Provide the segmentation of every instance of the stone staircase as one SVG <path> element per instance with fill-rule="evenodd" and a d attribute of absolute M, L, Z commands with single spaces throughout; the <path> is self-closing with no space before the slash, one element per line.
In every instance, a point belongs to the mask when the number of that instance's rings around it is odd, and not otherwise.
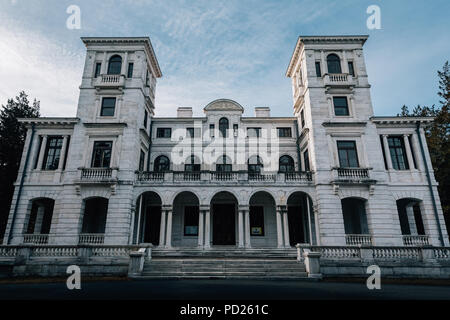
<path fill-rule="evenodd" d="M 308 278 L 303 261 L 300 264 L 296 259 L 296 249 L 237 249 L 215 248 L 210 250 L 186 249 L 173 249 L 167 250 L 155 249 L 152 253 L 152 259 L 145 261 L 143 273 L 137 278 L 144 279 L 306 279 Z"/>

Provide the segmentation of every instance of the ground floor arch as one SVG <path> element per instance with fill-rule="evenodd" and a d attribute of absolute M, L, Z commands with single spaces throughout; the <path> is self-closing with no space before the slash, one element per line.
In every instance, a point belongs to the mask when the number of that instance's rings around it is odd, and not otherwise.
<path fill-rule="evenodd" d="M 138 197 L 136 205 L 136 211 L 134 219 L 134 225 L 132 243 L 136 244 L 141 243 L 150 243 L 156 246 L 160 245 L 161 235 L 161 229 L 165 221 L 162 220 L 162 201 L 159 195 L 155 192 L 149 191 L 150 192 L 145 192 Z"/>
<path fill-rule="evenodd" d="M 199 239 L 202 235 L 200 231 L 200 205 L 198 197 L 192 192 L 188 191 L 185 191 L 178 194 L 173 201 L 173 214 L 172 219 L 173 221 L 171 233 L 171 245 L 178 247 L 198 247 Z"/>
<path fill-rule="evenodd" d="M 212 240 L 212 245 L 217 246 L 235 246 L 238 240 L 235 235 L 238 234 L 236 221 L 238 220 L 237 214 L 238 208 L 238 201 L 232 193 L 226 191 L 222 191 L 214 195 L 210 204 L 210 213 L 212 238 L 206 241 Z"/>
<path fill-rule="evenodd" d="M 250 237 L 250 242 L 252 247 L 275 247 L 277 246 L 276 203 L 274 197 L 269 193 L 265 191 L 258 191 L 251 196 L 249 203 Z"/>
<path fill-rule="evenodd" d="M 287 201 L 287 211 L 283 218 L 284 233 L 285 245 L 294 246 L 298 244 L 310 244 L 315 245 L 317 244 L 316 225 L 312 199 L 306 192 L 297 191 L 290 195 Z"/>
<path fill-rule="evenodd" d="M 30 206 L 29 212 L 26 219 L 26 223 L 24 231 L 24 243 L 33 243 L 44 244 L 48 243 L 48 236 L 50 233 L 52 226 L 53 213 L 55 205 L 55 200 L 48 198 L 38 198 L 30 201 Z"/>

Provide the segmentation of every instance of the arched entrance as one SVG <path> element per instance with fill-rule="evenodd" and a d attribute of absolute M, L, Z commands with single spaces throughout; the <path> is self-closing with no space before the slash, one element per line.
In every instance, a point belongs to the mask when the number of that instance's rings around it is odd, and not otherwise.
<path fill-rule="evenodd" d="M 305 192 L 295 192 L 289 197 L 287 202 L 288 216 L 288 220 L 289 242 L 290 246 L 294 246 L 298 244 L 307 243 L 314 245 L 317 245 L 316 237 L 314 213 L 311 199 Z"/>
<path fill-rule="evenodd" d="M 198 247 L 198 238 L 200 233 L 199 226 L 199 199 L 193 192 L 183 192 L 177 195 L 173 203 L 173 213 L 172 245 L 176 247 Z"/>
<path fill-rule="evenodd" d="M 251 247 L 276 247 L 277 245 L 276 206 L 274 198 L 267 192 L 262 191 L 254 193 L 250 200 L 250 231 Z"/>
<path fill-rule="evenodd" d="M 150 243 L 156 246 L 160 244 L 161 213 L 162 201 L 158 194 L 154 192 L 145 192 L 138 198 L 136 206 L 137 210 L 135 217 L 133 236 L 133 244 L 144 243 Z"/>
<path fill-rule="evenodd" d="M 219 246 L 220 245 L 236 245 L 236 226 L 238 202 L 234 195 L 228 192 L 221 192 L 216 194 L 211 201 L 212 225 L 212 237 L 213 245 Z"/>

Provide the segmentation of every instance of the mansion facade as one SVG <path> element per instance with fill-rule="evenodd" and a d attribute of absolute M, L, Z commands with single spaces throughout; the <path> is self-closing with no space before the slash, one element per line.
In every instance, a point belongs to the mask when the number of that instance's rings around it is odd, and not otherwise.
<path fill-rule="evenodd" d="M 374 117 L 363 50 L 367 36 L 313 36 L 299 38 L 286 73 L 292 81 L 294 115 L 287 117 L 271 117 L 269 107 L 256 107 L 254 117 L 243 117 L 244 108 L 234 100 L 220 99 L 205 105 L 203 117 L 194 117 L 191 108 L 179 107 L 177 117 L 155 117 L 155 96 L 157 80 L 162 74 L 149 38 L 81 38 L 87 49 L 76 118 L 21 119 L 28 131 L 3 244 L 74 245 L 80 244 L 107 245 L 151 244 L 161 248 L 197 248 L 203 250 L 224 246 L 232 248 L 291 248 L 298 244 L 317 246 L 448 246 L 449 242 L 424 131 L 433 118 Z"/>

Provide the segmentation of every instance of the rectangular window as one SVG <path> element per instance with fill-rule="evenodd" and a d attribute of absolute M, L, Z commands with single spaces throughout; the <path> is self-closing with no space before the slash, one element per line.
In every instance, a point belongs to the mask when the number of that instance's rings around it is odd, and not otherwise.
<path fill-rule="evenodd" d="M 310 171 L 310 168 L 309 153 L 307 149 L 303 154 L 304 162 L 305 171 Z"/>
<path fill-rule="evenodd" d="M 264 207 L 262 206 L 251 206 L 250 209 L 250 226 L 251 236 L 261 236 L 261 237 L 265 235 L 264 224 Z"/>
<path fill-rule="evenodd" d="M 215 126 L 214 124 L 210 124 L 209 131 L 210 129 L 210 137 L 213 138 L 214 138 L 215 134 Z"/>
<path fill-rule="evenodd" d="M 301 125 L 303 129 L 305 126 L 304 110 L 302 110 L 300 114 L 301 121 Z"/>
<path fill-rule="evenodd" d="M 144 110 L 144 127 L 147 131 L 148 119 L 148 114 L 147 110 Z"/>
<path fill-rule="evenodd" d="M 288 127 L 286 128 L 277 128 L 278 132 L 278 137 L 290 137 L 288 138 L 292 137 L 292 129 Z"/>
<path fill-rule="evenodd" d="M 261 137 L 261 128 L 249 128 L 248 127 L 247 132 L 248 137 Z"/>
<path fill-rule="evenodd" d="M 96 63 L 95 68 L 95 75 L 94 77 L 96 78 L 100 76 L 101 70 L 101 63 Z"/>
<path fill-rule="evenodd" d="M 321 71 L 321 64 L 320 62 L 316 62 L 315 64 L 316 74 L 317 77 L 321 77 L 322 76 Z"/>
<path fill-rule="evenodd" d="M 238 137 L 238 124 L 233 124 L 233 131 L 234 137 Z"/>
<path fill-rule="evenodd" d="M 171 128 L 157 128 L 157 138 L 171 138 Z"/>
<path fill-rule="evenodd" d="M 129 63 L 128 66 L 128 71 L 127 76 L 128 78 L 132 78 L 133 77 L 134 63 Z"/>
<path fill-rule="evenodd" d="M 92 168 L 109 168 L 110 166 L 112 151 L 112 146 L 113 142 L 111 141 L 96 141 L 94 144 L 92 160 L 92 165 L 91 163 Z"/>
<path fill-rule="evenodd" d="M 353 62 L 348 62 L 348 64 L 349 74 L 353 76 L 354 77 L 355 77 L 354 66 Z"/>
<path fill-rule="evenodd" d="M 187 128 L 186 131 L 186 137 L 190 138 L 194 138 L 195 136 L 195 132 L 194 128 Z"/>
<path fill-rule="evenodd" d="M 199 216 L 199 207 L 197 206 L 186 206 L 184 212 L 184 236 L 198 236 Z"/>
<path fill-rule="evenodd" d="M 395 170 L 409 170 L 409 166 L 407 161 L 405 148 L 403 138 L 401 137 L 388 137 L 388 143 L 391 157 L 392 161 L 392 165 Z"/>
<path fill-rule="evenodd" d="M 337 143 L 340 165 L 341 168 L 358 168 L 359 164 L 357 152 L 356 143 L 355 141 L 338 141 Z"/>
<path fill-rule="evenodd" d="M 337 116 L 347 116 L 349 115 L 348 102 L 347 97 L 333 97 L 333 99 L 335 114 Z"/>
<path fill-rule="evenodd" d="M 45 153 L 44 157 L 43 170 L 54 170 L 58 169 L 60 159 L 61 155 L 61 151 L 63 142 L 63 138 L 61 137 L 50 137 L 47 142 Z"/>
<path fill-rule="evenodd" d="M 139 169 L 139 171 L 144 171 L 145 163 L 145 153 L 142 149 L 140 152 Z"/>
<path fill-rule="evenodd" d="M 115 112 L 116 100 L 116 98 L 110 97 L 106 97 L 102 99 L 101 116 L 114 116 Z"/>
<path fill-rule="evenodd" d="M 149 76 L 149 72 L 147 69 L 146 78 L 146 86 L 149 87 L 150 77 Z"/>

